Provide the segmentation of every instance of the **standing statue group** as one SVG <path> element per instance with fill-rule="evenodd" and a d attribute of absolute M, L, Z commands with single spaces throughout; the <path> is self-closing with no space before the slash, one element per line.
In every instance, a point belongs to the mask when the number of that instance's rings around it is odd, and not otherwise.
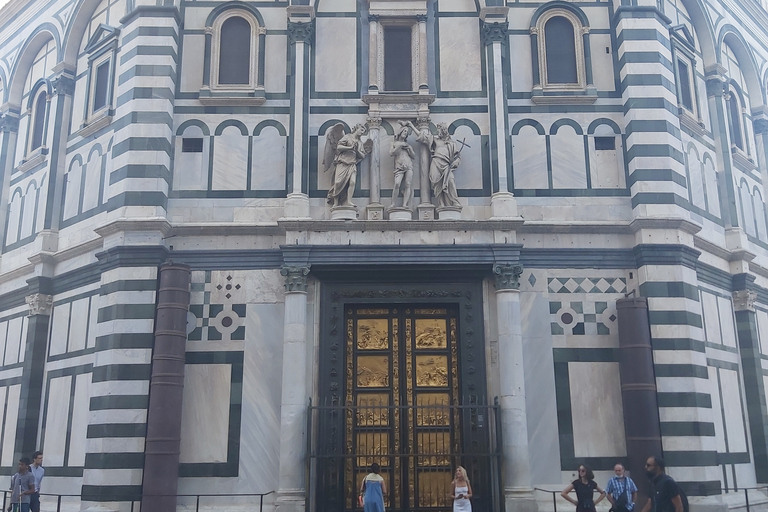
<path fill-rule="evenodd" d="M 394 159 L 394 185 L 392 203 L 394 208 L 398 196 L 402 195 L 402 207 L 409 208 L 413 197 L 413 162 L 416 156 L 414 150 L 407 141 L 411 133 L 415 133 L 417 141 L 426 145 L 430 153 L 429 176 L 433 196 L 437 207 L 460 207 L 453 173 L 461 163 L 460 152 L 450 135 L 446 124 L 440 122 L 436 127 L 437 134 L 432 134 L 426 126 L 420 130 L 415 127 L 412 121 L 397 121 L 397 126 L 389 153 Z M 357 177 L 357 164 L 372 152 L 373 143 L 372 139 L 362 140 L 367 131 L 367 127 L 361 124 L 355 125 L 351 133 L 345 134 L 343 123 L 337 123 L 328 131 L 324 150 L 323 165 L 326 171 L 333 171 L 332 184 L 327 196 L 327 203 L 333 207 L 353 207 L 352 199 Z"/>

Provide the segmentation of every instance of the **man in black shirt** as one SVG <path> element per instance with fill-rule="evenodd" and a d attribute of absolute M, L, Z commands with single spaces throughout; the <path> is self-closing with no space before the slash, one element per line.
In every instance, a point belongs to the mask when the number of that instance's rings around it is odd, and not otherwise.
<path fill-rule="evenodd" d="M 645 471 L 652 484 L 650 499 L 646 503 L 642 512 L 683 512 L 684 510 L 680 489 L 674 479 L 664 473 L 665 463 L 661 457 L 652 456 L 647 459 L 645 466 Z"/>

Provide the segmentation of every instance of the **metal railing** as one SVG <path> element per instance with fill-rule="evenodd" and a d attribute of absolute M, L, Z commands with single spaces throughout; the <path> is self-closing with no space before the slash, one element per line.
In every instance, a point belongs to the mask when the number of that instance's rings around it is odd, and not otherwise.
<path fill-rule="evenodd" d="M 272 494 L 276 491 L 271 491 L 263 493 L 223 494 L 177 494 L 176 497 L 181 498 L 195 498 L 195 512 L 199 512 L 200 508 L 201 498 L 220 498 L 224 499 L 243 498 L 258 498 L 259 502 L 258 512 L 263 511 L 264 497 Z M 62 512 L 62 506 L 63 498 L 75 498 L 79 501 L 82 495 L 41 493 L 40 497 L 52 497 L 56 499 L 56 512 Z M 143 496 L 142 499 L 132 500 L 117 500 L 131 503 L 131 512 L 141 512 L 141 504 L 143 498 L 159 497 L 167 497 L 172 495 L 152 495 L 150 496 Z M 1 512 L 5 512 L 10 503 L 9 499 L 10 489 L 3 491 L 3 504 Z M 41 511 L 48 511 L 51 507 L 41 507 Z M 49 501 L 42 499 L 43 503 Z"/>
<path fill-rule="evenodd" d="M 753 490 L 757 491 L 764 490 L 768 490 L 768 485 L 762 485 L 764 486 L 750 487 L 742 487 L 731 489 L 729 487 L 725 487 L 722 491 L 724 495 L 734 493 L 739 493 L 742 491 L 744 492 L 745 500 L 745 508 L 746 512 L 750 512 L 749 490 Z"/>

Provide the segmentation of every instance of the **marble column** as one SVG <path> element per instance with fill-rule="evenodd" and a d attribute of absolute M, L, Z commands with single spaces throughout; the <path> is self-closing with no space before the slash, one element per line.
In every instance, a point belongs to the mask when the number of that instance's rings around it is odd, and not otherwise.
<path fill-rule="evenodd" d="M 489 86 L 488 93 L 491 133 L 491 154 L 495 156 L 491 161 L 492 182 L 493 192 L 491 199 L 491 216 L 496 219 L 518 217 L 516 201 L 510 191 L 512 184 L 508 182 L 509 161 L 508 146 L 508 121 L 506 94 L 508 77 L 503 68 L 504 49 L 508 42 L 508 7 L 485 7 L 481 11 L 483 41 L 486 52 L 487 79 Z"/>
<path fill-rule="evenodd" d="M 369 137 L 373 143 L 370 159 L 369 188 L 370 186 L 370 203 L 366 208 L 366 219 L 371 220 L 383 220 L 383 209 L 380 198 L 381 179 L 380 174 L 380 127 L 382 121 L 380 117 L 369 117 L 367 122 L 369 130 Z"/>
<path fill-rule="evenodd" d="M 9 195 L 9 184 L 14 165 L 15 149 L 16 149 L 19 125 L 19 117 L 18 112 L 6 111 L 0 117 L 0 134 L 2 138 L 0 145 L 0 205 L 4 205 L 0 210 L 0 240 L 5 240 L 5 232 L 7 228 L 7 222 Z"/>
<path fill-rule="evenodd" d="M 289 169 L 292 174 L 291 189 L 285 201 L 284 214 L 286 218 L 310 218 L 307 178 L 309 140 L 308 135 L 309 109 L 309 79 L 308 70 L 310 59 L 310 45 L 314 38 L 314 9 L 310 6 L 297 6 L 288 7 L 288 36 L 292 49 L 290 53 L 293 60 L 289 88 L 291 95 L 292 141 L 293 146 L 289 158 Z"/>
<path fill-rule="evenodd" d="M 379 42 L 381 26 L 379 22 L 379 16 L 368 14 L 369 28 L 369 85 L 368 89 L 369 93 L 373 94 L 377 93 L 380 89 L 379 79 L 380 75 L 379 70 Z"/>
<path fill-rule="evenodd" d="M 708 108 L 712 120 L 713 134 L 715 141 L 717 173 L 722 173 L 724 179 L 720 181 L 719 193 L 720 197 L 720 208 L 725 226 L 735 227 L 739 226 L 736 202 L 736 196 L 733 183 L 733 176 L 731 150 L 731 145 L 726 104 L 725 100 L 727 79 L 725 75 L 726 71 L 721 65 L 715 65 L 706 69 L 706 85 Z"/>
<path fill-rule="evenodd" d="M 764 105 L 759 108 L 752 111 L 753 126 L 756 142 L 756 154 L 759 170 L 764 183 L 768 180 L 768 106 Z"/>
<path fill-rule="evenodd" d="M 307 283 L 310 266 L 285 266 L 280 270 L 285 279 L 285 292 L 283 360 L 280 431 L 280 454 L 276 508 L 278 512 L 300 512 L 304 510 L 306 487 L 305 481 L 306 413 L 308 403 L 307 358 L 306 336 L 307 332 Z"/>
<path fill-rule="evenodd" d="M 417 207 L 418 215 L 418 220 L 434 220 L 435 216 L 435 206 L 430 202 L 431 192 L 431 187 L 429 177 L 430 154 L 429 149 L 426 144 L 418 144 L 419 150 L 418 156 L 419 160 L 420 184 L 420 201 Z M 419 130 L 429 130 L 429 117 L 418 118 L 416 125 Z"/>
<path fill-rule="evenodd" d="M 496 290 L 496 318 L 498 333 L 498 361 L 500 389 L 500 401 L 502 424 L 502 467 L 505 508 L 506 512 L 537 512 L 538 508 L 531 486 L 531 475 L 527 425 L 525 385 L 519 289 L 519 279 L 524 267 L 516 264 L 496 264 L 493 268 Z"/>
<path fill-rule="evenodd" d="M 752 443 L 756 481 L 763 484 L 768 482 L 768 407 L 766 407 L 766 399 L 760 342 L 758 335 L 756 315 L 754 304 L 757 294 L 753 291 L 745 288 L 733 292 L 733 296 L 738 342 L 743 374 L 745 398 L 748 412 L 748 421 Z M 754 276 L 742 274 L 742 281 L 745 285 L 754 280 Z"/>
<path fill-rule="evenodd" d="M 44 277 L 35 277 L 28 280 L 28 290 L 30 294 L 25 298 L 29 308 L 27 323 L 27 328 L 21 377 L 21 390 L 15 441 L 14 462 L 22 456 L 28 456 L 37 449 L 37 437 L 42 401 L 44 382 L 44 372 L 48 334 L 52 309 L 52 282 L 50 278 Z"/>
<path fill-rule="evenodd" d="M 57 231 L 59 226 L 61 206 L 62 202 L 66 167 L 66 144 L 68 129 L 57 130 L 53 134 L 50 151 L 50 177 L 48 181 L 47 190 L 46 208 L 43 229 Z M 58 73 L 52 83 L 55 97 L 54 127 L 69 127 L 71 122 L 72 102 L 75 86 L 75 69 L 59 63 L 54 69 Z"/>
<path fill-rule="evenodd" d="M 428 77 L 427 44 L 427 14 L 421 14 L 416 16 L 418 23 L 418 45 L 419 49 L 418 62 L 418 75 L 417 79 L 418 83 L 418 90 L 420 94 L 429 94 Z"/>

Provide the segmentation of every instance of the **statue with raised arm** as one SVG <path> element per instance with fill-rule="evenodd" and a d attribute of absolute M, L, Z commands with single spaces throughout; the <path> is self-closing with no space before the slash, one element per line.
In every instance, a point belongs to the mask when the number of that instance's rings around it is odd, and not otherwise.
<path fill-rule="evenodd" d="M 413 149 L 406 140 L 410 134 L 411 130 L 407 121 L 398 121 L 398 127 L 393 140 L 389 154 L 394 157 L 394 184 L 392 198 L 392 207 L 395 207 L 397 199 L 401 191 L 401 186 L 403 196 L 402 207 L 408 207 L 413 196 L 412 184 L 413 170 L 413 161 L 416 157 Z"/>
<path fill-rule="evenodd" d="M 415 131 L 417 140 L 428 146 L 431 155 L 429 171 L 429 178 L 437 207 L 460 207 L 457 190 L 454 178 L 454 172 L 461 162 L 460 153 L 456 148 L 456 144 L 450 137 L 447 124 L 441 123 L 437 125 L 437 134 L 433 135 L 426 126 L 421 132 L 409 121 L 409 127 Z"/>
<path fill-rule="evenodd" d="M 366 132 L 366 126 L 362 124 L 355 125 L 349 134 L 344 134 L 344 127 L 343 123 L 338 123 L 331 128 L 326 136 L 326 141 L 324 150 L 323 165 L 326 171 L 333 170 L 332 184 L 327 196 L 327 201 L 332 207 L 341 206 L 353 206 L 352 197 L 355 187 L 357 175 L 357 164 L 371 153 L 373 143 L 370 139 L 364 142 L 360 139 Z"/>

